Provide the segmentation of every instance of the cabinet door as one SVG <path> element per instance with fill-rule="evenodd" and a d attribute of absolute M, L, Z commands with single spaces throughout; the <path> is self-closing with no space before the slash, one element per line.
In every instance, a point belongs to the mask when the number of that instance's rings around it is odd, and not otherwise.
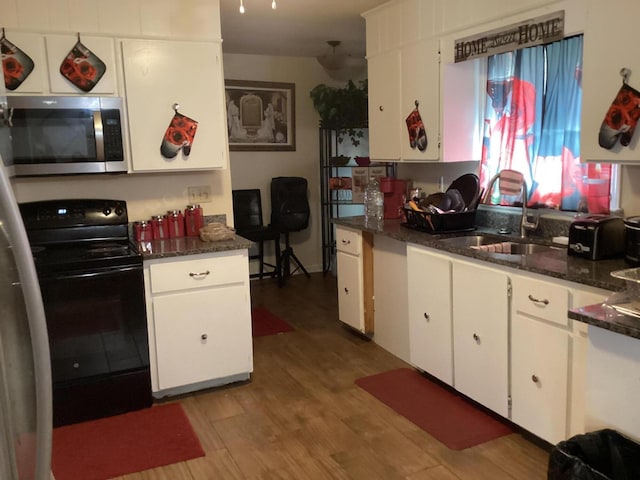
<path fill-rule="evenodd" d="M 503 416 L 508 418 L 508 330 L 509 310 L 508 291 L 509 279 L 506 273 L 493 269 L 469 263 L 455 261 L 453 265 L 453 320 L 454 342 L 454 385 L 457 390 Z"/>
<path fill-rule="evenodd" d="M 404 120 L 414 109 L 417 102 L 419 112 L 425 128 L 427 139 L 427 148 L 423 151 L 410 146 L 408 131 L 406 127 L 402 129 L 401 140 L 401 151 L 403 160 L 439 160 L 439 153 L 440 117 L 439 112 L 440 94 L 439 43 L 438 39 L 428 39 L 404 47 L 401 52 L 401 63 L 402 95 L 400 107 L 401 116 L 400 122 L 406 124 Z"/>
<path fill-rule="evenodd" d="M 375 160 L 399 161 L 400 157 L 400 135 L 403 122 L 400 117 L 400 50 L 393 50 L 368 59 L 368 79 L 369 141 L 370 157 Z"/>
<path fill-rule="evenodd" d="M 640 156 L 640 133 L 636 130 L 629 147 L 623 147 L 618 140 L 612 149 L 608 150 L 599 146 L 598 139 L 600 127 L 609 108 L 622 84 L 622 79 L 619 73 L 622 67 L 630 69 L 632 73 L 628 82 L 634 89 L 640 89 L 640 58 L 636 55 L 629 55 L 621 45 L 636 43 L 637 20 L 640 15 L 640 3 L 623 0 L 613 0 L 606 2 L 595 0 L 589 0 L 584 39 L 582 80 L 583 94 L 581 121 L 581 161 L 606 161 L 638 163 Z M 612 35 L 612 25 L 616 33 Z"/>
<path fill-rule="evenodd" d="M 31 72 L 15 90 L 7 90 L 7 94 L 41 94 L 48 91 L 47 76 L 47 62 L 44 43 L 44 39 L 41 35 L 6 31 L 6 36 L 8 40 L 30 57 L 34 64 Z"/>
<path fill-rule="evenodd" d="M 123 40 L 122 46 L 132 158 L 132 168 L 136 171 L 176 171 L 227 168 L 227 141 L 221 55 L 220 45 L 216 43 L 185 42 L 148 40 Z M 161 156 L 160 147 L 174 114 L 173 104 L 179 104 L 179 113 L 199 122 L 190 153 L 186 155 L 181 149 L 173 159 Z"/>
<path fill-rule="evenodd" d="M 86 93 L 72 83 L 60 73 L 60 67 L 63 61 L 78 41 L 77 35 L 47 35 L 46 44 L 50 89 L 52 93 L 65 93 L 83 94 Z M 117 91 L 114 42 L 113 38 L 88 36 L 83 35 L 80 39 L 83 45 L 96 55 L 105 65 L 106 69 L 102 77 L 89 93 L 114 95 Z"/>
<path fill-rule="evenodd" d="M 512 323 L 512 356 L 511 360 L 512 372 L 512 421 L 553 444 L 565 439 L 567 432 L 567 403 L 570 336 L 568 331 L 516 314 Z"/>
<path fill-rule="evenodd" d="M 221 288 L 205 289 L 184 292 L 154 297 L 152 301 L 157 355 L 158 387 L 161 390 L 248 372 L 252 371 L 252 345 L 250 311 L 245 284 Z"/>
<path fill-rule="evenodd" d="M 448 384 L 453 385 L 452 313 L 451 279 L 451 262 L 448 258 L 429 252 L 422 248 L 407 246 L 409 323 L 410 331 L 410 360 L 412 364 Z"/>
<path fill-rule="evenodd" d="M 362 332 L 365 330 L 364 321 L 363 273 L 362 272 L 362 263 L 360 257 L 355 256 L 338 251 L 337 254 L 337 274 L 338 296 L 339 320 Z"/>

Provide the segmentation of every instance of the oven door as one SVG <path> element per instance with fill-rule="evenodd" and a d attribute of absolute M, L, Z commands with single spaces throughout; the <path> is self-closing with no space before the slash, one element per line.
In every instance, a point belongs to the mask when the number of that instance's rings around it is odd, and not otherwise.
<path fill-rule="evenodd" d="M 148 342 L 142 265 L 126 267 L 119 267 L 87 272 L 40 274 L 39 279 L 45 309 L 50 346 L 54 387 L 60 384 L 76 382 L 103 376 L 116 375 L 149 368 Z"/>

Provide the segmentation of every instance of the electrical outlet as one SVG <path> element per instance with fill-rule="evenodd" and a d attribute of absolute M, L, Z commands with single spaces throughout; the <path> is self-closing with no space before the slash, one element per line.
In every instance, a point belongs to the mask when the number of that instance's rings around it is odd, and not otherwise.
<path fill-rule="evenodd" d="M 188 187 L 188 200 L 190 204 L 195 204 L 208 203 L 212 202 L 211 195 L 211 186 L 194 186 L 192 187 Z"/>

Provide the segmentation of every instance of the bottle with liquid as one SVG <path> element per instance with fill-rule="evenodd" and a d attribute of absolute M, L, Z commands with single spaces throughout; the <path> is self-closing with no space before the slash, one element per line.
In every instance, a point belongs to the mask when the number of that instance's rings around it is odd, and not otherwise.
<path fill-rule="evenodd" d="M 376 222 L 382 221 L 384 217 L 384 194 L 381 192 L 379 183 L 375 177 L 372 176 L 365 190 L 364 196 L 365 202 L 365 212 L 366 220 Z"/>

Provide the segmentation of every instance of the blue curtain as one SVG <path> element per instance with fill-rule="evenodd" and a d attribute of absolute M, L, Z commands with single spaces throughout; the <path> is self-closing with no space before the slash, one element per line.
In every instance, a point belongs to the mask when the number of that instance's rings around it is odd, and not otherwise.
<path fill-rule="evenodd" d="M 576 36 L 554 43 L 493 56 L 488 59 L 487 94 L 483 151 L 480 173 L 481 183 L 485 187 L 496 172 L 505 169 L 515 169 L 523 174 L 529 190 L 528 203 L 576 211 L 585 197 L 585 190 L 582 184 L 584 169 L 580 163 L 580 114 L 582 98 L 581 82 L 582 62 L 582 36 Z"/>

